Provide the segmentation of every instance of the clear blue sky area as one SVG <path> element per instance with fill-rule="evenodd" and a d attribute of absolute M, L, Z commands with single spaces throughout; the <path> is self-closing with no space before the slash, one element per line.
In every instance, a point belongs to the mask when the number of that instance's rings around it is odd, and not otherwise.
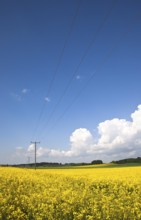
<path fill-rule="evenodd" d="M 27 153 L 24 153 L 24 157 L 19 159 L 15 149 L 27 149 L 31 141 L 37 140 L 41 142 L 40 146 L 45 148 L 67 150 L 70 146 L 70 136 L 76 129 L 83 128 L 87 129 L 98 139 L 97 125 L 101 122 L 115 118 L 123 119 L 131 121 L 130 115 L 136 110 L 138 105 L 141 104 L 141 0 L 50 0 L 6 0 L 0 2 L 0 163 L 13 163 L 26 162 Z M 56 158 L 49 159 L 53 161 L 62 160 Z M 46 161 L 46 157 L 38 159 Z"/>

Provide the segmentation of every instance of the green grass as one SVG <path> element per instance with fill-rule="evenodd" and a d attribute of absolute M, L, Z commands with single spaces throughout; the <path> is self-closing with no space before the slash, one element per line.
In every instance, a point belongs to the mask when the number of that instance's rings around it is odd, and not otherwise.
<path fill-rule="evenodd" d="M 132 163 L 122 164 L 106 163 L 107 164 L 92 165 L 75 166 L 58 166 L 60 167 L 56 166 L 57 167 L 53 166 L 52 167 L 48 166 L 42 167 L 37 167 L 37 169 L 85 169 L 89 168 L 88 169 L 90 168 L 95 169 L 100 168 L 104 169 L 102 168 L 119 168 L 128 167 L 132 167 L 141 166 L 141 163 Z"/>

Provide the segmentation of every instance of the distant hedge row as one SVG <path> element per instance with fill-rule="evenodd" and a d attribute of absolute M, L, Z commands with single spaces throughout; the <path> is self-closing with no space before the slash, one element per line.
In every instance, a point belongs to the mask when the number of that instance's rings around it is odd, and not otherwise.
<path fill-rule="evenodd" d="M 141 163 L 141 157 L 136 157 L 138 158 L 129 158 L 116 161 L 112 161 L 112 163 L 120 164 L 133 163 Z"/>

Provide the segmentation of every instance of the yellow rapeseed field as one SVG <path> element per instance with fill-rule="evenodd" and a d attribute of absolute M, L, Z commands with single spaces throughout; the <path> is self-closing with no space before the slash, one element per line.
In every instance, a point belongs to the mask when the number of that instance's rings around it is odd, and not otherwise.
<path fill-rule="evenodd" d="M 141 220 L 141 167 L 131 167 L 129 168 L 108 168 L 94 169 L 90 168 L 84 169 L 52 169 L 36 170 L 16 168 L 0 168 L 0 220 L 68 220 Z"/>

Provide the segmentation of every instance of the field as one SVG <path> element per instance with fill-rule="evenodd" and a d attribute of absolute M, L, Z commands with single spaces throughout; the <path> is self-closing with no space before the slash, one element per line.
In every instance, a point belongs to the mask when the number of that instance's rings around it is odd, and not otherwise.
<path fill-rule="evenodd" d="M 88 168 L 66 169 L 41 169 L 37 170 L 16 168 L 0 168 L 0 220 L 44 220 L 109 220 L 141 220 L 141 167 L 137 167 L 107 168 L 102 168 L 92 169 L 92 167 Z"/>

